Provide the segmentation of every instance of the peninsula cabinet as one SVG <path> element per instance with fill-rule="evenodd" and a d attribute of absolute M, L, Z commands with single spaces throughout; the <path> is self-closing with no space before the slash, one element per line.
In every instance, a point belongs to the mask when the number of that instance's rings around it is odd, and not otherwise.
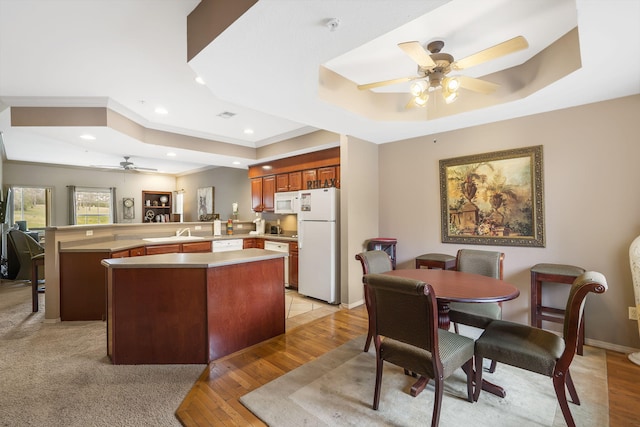
<path fill-rule="evenodd" d="M 284 333 L 285 329 L 284 275 L 282 254 L 270 255 L 256 249 L 206 255 L 207 259 L 191 254 L 162 256 L 162 266 L 148 268 L 154 261 L 143 258 L 135 259 L 105 260 L 101 263 L 107 268 L 106 292 L 108 296 L 107 341 L 107 353 L 113 364 L 205 364 L 226 355 Z"/>
<path fill-rule="evenodd" d="M 274 196 L 276 189 L 276 177 L 273 175 L 269 176 L 261 177 L 251 179 L 251 190 L 252 210 L 256 212 L 268 211 L 273 212 L 274 210 Z"/>
<path fill-rule="evenodd" d="M 60 252 L 60 312 L 62 321 L 93 320 L 106 320 L 105 271 L 101 264 L 101 260 L 107 258 L 122 258 L 126 257 L 144 255 L 144 246 L 132 249 L 113 252 Z"/>

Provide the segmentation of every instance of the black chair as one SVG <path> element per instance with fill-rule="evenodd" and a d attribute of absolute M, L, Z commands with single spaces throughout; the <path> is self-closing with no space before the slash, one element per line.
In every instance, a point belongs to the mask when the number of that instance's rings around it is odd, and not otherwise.
<path fill-rule="evenodd" d="M 502 280 L 503 278 L 503 269 L 504 253 L 493 251 L 466 249 L 461 249 L 457 252 L 456 261 L 456 267 L 457 271 L 477 274 Z M 451 321 L 454 325 L 454 330 L 458 333 L 458 324 L 462 324 L 478 328 L 483 329 L 493 320 L 497 320 L 502 318 L 502 308 L 501 303 L 469 303 L 451 302 L 449 315 Z M 490 367 L 489 372 L 493 373 L 496 368 L 496 364 L 494 360 Z"/>
<path fill-rule="evenodd" d="M 8 241 L 10 246 L 9 250 L 14 252 L 10 258 L 16 260 L 19 265 L 19 269 L 15 276 L 15 280 L 32 280 L 32 258 L 37 255 L 44 253 L 45 249 L 28 234 L 19 230 L 13 229 L 8 232 Z"/>
<path fill-rule="evenodd" d="M 475 347 L 476 385 L 482 382 L 482 364 L 484 358 L 503 363 L 551 377 L 553 381 L 555 392 L 565 420 L 569 427 L 576 427 L 568 405 L 565 386 L 571 396 L 573 403 L 579 405 L 580 401 L 571 377 L 569 368 L 577 349 L 579 328 L 583 314 L 585 299 L 590 292 L 601 294 L 608 289 L 605 277 L 600 273 L 590 271 L 583 274 L 576 279 L 571 288 L 566 306 L 566 313 L 564 319 L 563 337 L 536 327 L 499 320 L 492 321 L 476 341 Z M 474 400 L 479 399 L 480 387 L 475 387 Z"/>
<path fill-rule="evenodd" d="M 355 258 L 361 262 L 363 272 L 363 276 L 370 273 L 383 273 L 387 271 L 393 270 L 392 261 L 388 253 L 382 250 L 372 250 L 357 254 Z M 368 293 L 368 289 L 365 282 L 364 287 L 364 291 L 365 303 L 369 319 L 369 327 L 364 349 L 363 352 L 368 352 L 372 341 L 373 331 L 372 315 Z"/>
<path fill-rule="evenodd" d="M 473 394 L 472 375 L 472 363 L 474 347 L 474 341 L 467 337 L 452 333 L 438 327 L 438 311 L 436 297 L 431 286 L 422 281 L 380 274 L 366 274 L 364 280 L 369 289 L 374 322 L 374 341 L 376 349 L 376 377 L 373 408 L 378 410 L 384 361 L 389 362 L 410 371 L 435 381 L 435 393 L 433 413 L 431 424 L 434 427 L 438 425 L 443 394 L 444 379 L 463 366 L 467 374 L 467 398 L 471 403 Z"/>

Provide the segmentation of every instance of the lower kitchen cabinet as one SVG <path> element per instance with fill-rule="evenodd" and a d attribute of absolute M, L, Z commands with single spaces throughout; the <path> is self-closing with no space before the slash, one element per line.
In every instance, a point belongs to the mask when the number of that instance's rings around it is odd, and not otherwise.
<path fill-rule="evenodd" d="M 202 242 L 192 242 L 182 243 L 181 252 L 186 253 L 203 253 L 212 252 L 212 243 L 209 241 L 204 241 Z"/>
<path fill-rule="evenodd" d="M 254 238 L 246 238 L 244 239 L 243 240 L 243 249 L 255 248 L 256 246 L 256 239 Z"/>
<path fill-rule="evenodd" d="M 290 242 L 289 245 L 289 287 L 296 289 L 298 289 L 298 246 L 297 242 Z"/>

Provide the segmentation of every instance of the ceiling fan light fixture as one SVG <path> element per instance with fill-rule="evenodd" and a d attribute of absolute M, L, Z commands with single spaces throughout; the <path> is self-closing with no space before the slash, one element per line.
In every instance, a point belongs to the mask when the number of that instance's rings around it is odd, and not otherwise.
<path fill-rule="evenodd" d="M 418 97 L 422 95 L 427 90 L 429 86 L 425 80 L 420 80 L 411 84 L 410 88 L 410 92 L 413 96 Z"/>
<path fill-rule="evenodd" d="M 446 90 L 443 90 L 443 95 L 446 103 L 449 104 L 454 102 L 458 97 L 458 91 L 450 92 Z"/>
<path fill-rule="evenodd" d="M 429 93 L 425 90 L 423 93 L 415 97 L 414 102 L 417 106 L 421 107 L 425 106 L 427 102 L 429 97 Z"/>
<path fill-rule="evenodd" d="M 443 81 L 443 86 L 447 91 L 452 92 L 457 92 L 457 91 L 460 87 L 460 80 L 456 77 L 446 77 Z"/>

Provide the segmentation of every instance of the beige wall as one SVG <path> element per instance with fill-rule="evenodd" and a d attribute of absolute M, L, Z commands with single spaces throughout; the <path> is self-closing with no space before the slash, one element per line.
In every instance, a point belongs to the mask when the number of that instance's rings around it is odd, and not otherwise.
<path fill-rule="evenodd" d="M 530 266 L 541 262 L 571 264 L 602 272 L 608 278 L 609 290 L 604 295 L 588 297 L 586 308 L 586 338 L 623 347 L 640 348 L 637 323 L 628 319 L 628 307 L 635 305 L 628 256 L 629 245 L 640 232 L 640 193 L 635 187 L 640 181 L 638 162 L 640 158 L 640 95 L 614 100 L 387 144 L 379 146 L 380 197 L 379 201 L 380 235 L 398 238 L 398 268 L 411 268 L 415 256 L 430 252 L 455 254 L 463 245 L 441 243 L 440 226 L 439 160 L 455 157 L 543 144 L 546 248 L 467 246 L 505 252 L 505 279 L 518 286 L 521 292 L 520 297 L 503 305 L 505 318 L 524 323 L 529 321 Z"/>
<path fill-rule="evenodd" d="M 185 221 L 198 221 L 197 206 L 197 188 L 214 186 L 214 213 L 219 213 L 221 219 L 225 220 L 232 217 L 232 204 L 237 201 L 239 214 L 237 219 L 244 220 L 253 220 L 255 217 L 251 209 L 251 194 L 250 183 L 247 170 L 221 167 L 201 172 L 183 176 L 177 178 L 176 188 L 185 190 L 184 197 L 184 211 Z"/>
<path fill-rule="evenodd" d="M 365 240 L 379 236 L 378 231 L 378 163 L 378 146 L 352 137 L 342 136 L 341 141 L 341 204 L 340 208 L 341 250 L 341 305 L 351 308 L 364 303 L 362 280 L 362 269 L 359 261 L 355 260 L 355 255 L 365 249 Z"/>
<path fill-rule="evenodd" d="M 117 171 L 104 171 L 87 168 L 79 168 L 10 162 L 6 161 L 3 168 L 3 181 L 5 186 L 48 186 L 53 188 L 52 226 L 68 225 L 67 189 L 68 185 L 92 187 L 116 187 L 116 194 L 118 206 L 118 222 L 125 222 L 138 223 L 142 222 L 142 190 L 174 191 L 176 187 L 176 180 L 174 176 Z M 133 197 L 135 205 L 135 218 L 131 220 L 122 220 L 121 201 L 123 197 Z"/>

